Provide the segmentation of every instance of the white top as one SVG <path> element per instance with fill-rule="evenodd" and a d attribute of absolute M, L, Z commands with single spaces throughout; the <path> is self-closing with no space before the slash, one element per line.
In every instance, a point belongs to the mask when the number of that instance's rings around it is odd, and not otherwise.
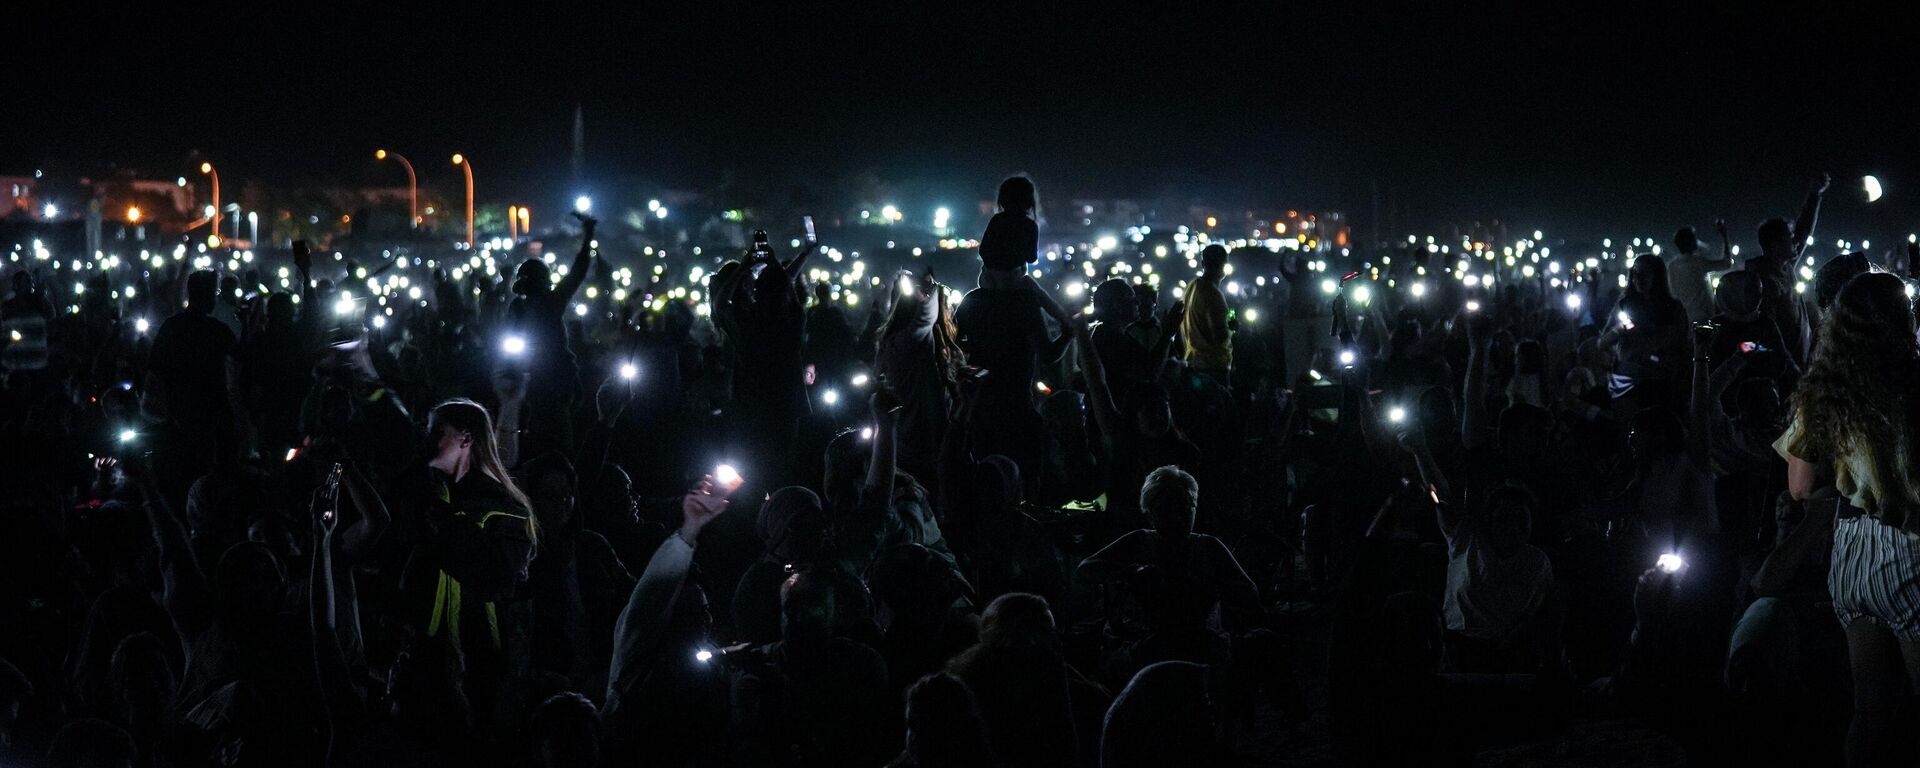
<path fill-rule="evenodd" d="M 1449 541 L 1449 559 L 1444 611 L 1447 629 L 1480 640 L 1503 641 L 1545 602 L 1552 580 L 1552 565 L 1543 551 L 1526 543 L 1510 557 L 1500 558 L 1478 526 L 1477 516 L 1469 515 L 1462 519 Z"/>

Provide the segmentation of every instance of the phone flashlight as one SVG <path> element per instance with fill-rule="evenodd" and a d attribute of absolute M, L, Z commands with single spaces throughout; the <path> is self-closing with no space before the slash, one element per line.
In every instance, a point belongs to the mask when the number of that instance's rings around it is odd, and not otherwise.
<path fill-rule="evenodd" d="M 1669 552 L 1661 554 L 1656 558 L 1656 567 L 1664 573 L 1673 574 L 1684 568 L 1685 562 L 1681 556 L 1676 553 Z"/>
<path fill-rule="evenodd" d="M 872 427 L 863 427 L 860 432 L 860 439 L 863 441 L 869 441 L 873 438 L 874 430 Z"/>
<path fill-rule="evenodd" d="M 1035 386 L 1037 392 L 1044 395 L 1052 393 L 1052 389 L 1043 381 L 1036 381 Z"/>
<path fill-rule="evenodd" d="M 825 404 L 830 406 L 837 404 L 839 397 L 837 390 L 827 389 L 822 392 L 821 397 L 821 401 Z"/>
<path fill-rule="evenodd" d="M 285 457 L 285 462 L 290 463 L 298 458 L 300 454 L 300 449 L 296 447 L 288 450 Z"/>
<path fill-rule="evenodd" d="M 1617 313 L 1617 319 L 1622 328 L 1626 330 L 1631 330 L 1635 327 L 1631 318 L 1627 312 L 1623 311 Z"/>
<path fill-rule="evenodd" d="M 1471 300 L 1466 302 L 1465 306 L 1466 312 L 1473 313 L 1480 311 L 1481 307 L 1480 302 Z"/>
<path fill-rule="evenodd" d="M 619 374 L 622 379 L 630 382 L 636 380 L 639 374 L 639 370 L 636 364 L 628 361 L 620 366 Z"/>
<path fill-rule="evenodd" d="M 850 383 L 857 388 L 863 388 L 867 386 L 870 381 L 869 375 L 865 373 L 858 373 L 853 376 Z"/>
<path fill-rule="evenodd" d="M 714 468 L 713 477 L 718 487 L 725 493 L 729 493 L 740 486 L 743 482 L 743 478 L 736 468 L 729 464 L 721 463 Z"/>
<path fill-rule="evenodd" d="M 519 335 L 507 335 L 502 342 L 502 350 L 509 355 L 520 355 L 525 353 L 527 347 L 527 343 L 524 337 Z"/>
<path fill-rule="evenodd" d="M 122 430 L 118 436 L 120 443 L 130 443 L 137 439 L 139 435 L 135 430 Z"/>
<path fill-rule="evenodd" d="M 1580 309 L 1582 302 L 1581 296 L 1576 293 L 1568 293 L 1565 299 L 1566 306 L 1570 310 L 1576 310 Z"/>
<path fill-rule="evenodd" d="M 1314 369 L 1309 369 L 1308 374 L 1311 379 L 1315 381 L 1319 381 L 1323 380 L 1322 374 Z"/>
<path fill-rule="evenodd" d="M 1356 356 L 1352 350 L 1341 350 L 1339 353 L 1339 362 L 1346 367 L 1351 367 L 1355 364 Z"/>
<path fill-rule="evenodd" d="M 709 663 L 715 657 L 711 650 L 702 648 L 696 652 L 695 657 L 696 661 L 703 663 Z"/>
<path fill-rule="evenodd" d="M 1388 413 L 1388 420 L 1392 423 L 1398 424 L 1404 422 L 1407 415 L 1404 408 L 1396 406 L 1390 409 Z"/>

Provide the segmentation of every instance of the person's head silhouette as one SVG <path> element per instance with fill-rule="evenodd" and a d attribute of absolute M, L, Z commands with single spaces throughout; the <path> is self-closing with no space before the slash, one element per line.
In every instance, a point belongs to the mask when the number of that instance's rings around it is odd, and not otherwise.
<path fill-rule="evenodd" d="M 1193 531 L 1199 490 L 1197 482 L 1191 475 L 1175 466 L 1163 466 L 1150 473 L 1142 486 L 1140 504 L 1155 531 L 1163 537 L 1172 540 L 1183 540 Z"/>
<path fill-rule="evenodd" d="M 1201 253 L 1201 263 L 1203 275 L 1209 278 L 1216 279 L 1222 276 L 1228 259 L 1228 251 L 1226 247 L 1218 243 L 1214 243 L 1207 246 Z"/>
<path fill-rule="evenodd" d="M 187 284 L 188 308 L 196 313 L 205 314 L 211 312 L 214 306 L 218 288 L 218 275 L 210 270 L 197 270 L 188 276 Z"/>

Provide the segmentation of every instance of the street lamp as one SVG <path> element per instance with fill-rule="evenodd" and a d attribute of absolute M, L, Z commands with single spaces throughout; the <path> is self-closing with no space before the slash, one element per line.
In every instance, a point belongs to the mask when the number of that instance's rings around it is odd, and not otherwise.
<path fill-rule="evenodd" d="M 126 219 L 129 224 L 137 224 L 141 221 L 143 214 L 141 210 L 136 206 L 129 206 L 126 213 Z"/>
<path fill-rule="evenodd" d="M 220 220 L 220 186 L 218 172 L 210 162 L 203 161 L 200 165 L 199 169 L 202 174 L 210 176 L 212 202 L 210 220 L 210 234 L 209 241 L 217 243 L 218 227 Z"/>
<path fill-rule="evenodd" d="M 469 160 L 459 153 L 455 153 L 452 157 L 453 164 L 461 167 L 465 176 L 467 233 L 466 242 L 470 250 L 474 244 L 474 208 L 473 177 Z"/>
<path fill-rule="evenodd" d="M 507 213 L 509 228 L 510 238 L 515 240 L 519 237 L 518 228 L 518 216 L 519 206 L 509 206 Z"/>
<path fill-rule="evenodd" d="M 410 213 L 412 226 L 417 228 L 421 222 L 417 204 L 417 178 L 414 170 L 409 161 L 403 156 L 396 152 L 390 152 L 384 149 L 378 149 L 375 154 L 377 160 L 384 160 L 390 156 L 398 161 L 404 167 L 409 179 L 409 193 Z"/>

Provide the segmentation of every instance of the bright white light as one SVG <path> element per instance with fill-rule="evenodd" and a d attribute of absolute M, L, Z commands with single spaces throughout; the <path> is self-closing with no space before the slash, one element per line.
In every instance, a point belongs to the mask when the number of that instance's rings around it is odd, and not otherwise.
<path fill-rule="evenodd" d="M 729 489 L 736 488 L 743 482 L 743 478 L 736 468 L 729 464 L 722 464 L 716 466 L 713 477 L 721 489 Z"/>
<path fill-rule="evenodd" d="M 860 435 L 860 439 L 864 441 L 872 440 L 874 429 L 871 427 L 865 427 L 861 429 Z"/>
<path fill-rule="evenodd" d="M 373 324 L 374 328 L 379 329 L 383 328 L 387 325 L 386 315 L 376 314 L 373 319 Z"/>
<path fill-rule="evenodd" d="M 663 220 L 668 217 L 669 212 L 667 207 L 661 206 L 654 210 L 656 218 Z"/>
<path fill-rule="evenodd" d="M 147 333 L 151 325 L 145 317 L 135 319 L 135 328 L 137 333 L 142 334 Z"/>
<path fill-rule="evenodd" d="M 1355 302 L 1364 305 L 1370 303 L 1371 293 L 1370 289 L 1366 285 L 1362 285 L 1355 288 L 1353 292 L 1353 297 Z"/>
<path fill-rule="evenodd" d="M 1404 408 L 1397 406 L 1390 409 L 1388 414 L 1389 421 L 1393 423 L 1401 423 L 1405 421 L 1406 417 L 1406 412 Z"/>
<path fill-rule="evenodd" d="M 1467 312 L 1472 313 L 1480 311 L 1482 305 L 1477 301 L 1470 301 L 1466 302 L 1465 308 Z"/>
<path fill-rule="evenodd" d="M 854 387 L 863 387 L 867 386 L 870 380 L 868 374 L 864 373 L 858 373 L 853 376 L 851 382 Z"/>
<path fill-rule="evenodd" d="M 337 300 L 334 306 L 334 311 L 336 315 L 344 316 L 354 314 L 356 306 L 353 296 L 349 293 L 343 292 Z"/>
<path fill-rule="evenodd" d="M 899 212 L 896 206 L 890 205 L 885 205 L 881 210 L 881 217 L 889 221 L 897 221 L 900 216 Z"/>
<path fill-rule="evenodd" d="M 1107 235 L 1099 238 L 1096 242 L 1096 247 L 1103 251 L 1112 251 L 1118 247 L 1118 240 L 1115 236 Z"/>
<path fill-rule="evenodd" d="M 662 208 L 662 204 L 658 199 L 653 199 L 648 201 L 648 210 L 651 212 L 656 212 Z"/>
<path fill-rule="evenodd" d="M 946 229 L 950 220 L 951 213 L 948 208 L 940 207 L 934 213 L 934 227 L 937 229 Z"/>
<path fill-rule="evenodd" d="M 839 395 L 836 390 L 829 389 L 824 391 L 821 396 L 822 402 L 827 405 L 833 405 L 838 403 Z"/>
<path fill-rule="evenodd" d="M 502 342 L 502 349 L 506 354 L 513 355 L 519 355 L 524 353 L 527 347 L 527 343 L 524 337 L 519 335 L 507 335 Z"/>
<path fill-rule="evenodd" d="M 1416 282 L 1411 285 L 1410 290 L 1411 295 L 1415 298 L 1422 298 L 1426 293 L 1426 287 L 1423 282 Z"/>
<path fill-rule="evenodd" d="M 710 650 L 704 649 L 700 649 L 695 656 L 697 661 L 704 663 L 710 662 L 714 655 Z"/>
<path fill-rule="evenodd" d="M 1245 319 L 1249 322 L 1256 322 L 1258 319 L 1258 310 L 1253 308 L 1247 308 L 1245 315 Z"/>
<path fill-rule="evenodd" d="M 1669 574 L 1676 573 L 1684 567 L 1685 563 L 1681 556 L 1675 553 L 1663 553 L 1657 557 L 1656 563 L 1656 567 L 1662 571 Z"/>
<path fill-rule="evenodd" d="M 591 211 L 592 205 L 592 199 L 586 195 L 582 195 L 577 197 L 574 203 L 574 207 L 575 211 L 583 214 Z"/>
<path fill-rule="evenodd" d="M 43 218 L 48 219 L 54 219 L 58 214 L 58 207 L 52 203 L 47 203 L 43 209 Z"/>
<path fill-rule="evenodd" d="M 1582 297 L 1577 293 L 1568 293 L 1565 299 L 1566 306 L 1571 310 L 1578 310 L 1582 304 Z"/>
<path fill-rule="evenodd" d="M 1339 362 L 1344 366 L 1352 366 L 1356 359 L 1355 353 L 1351 350 L 1342 350 L 1339 354 Z"/>
<path fill-rule="evenodd" d="M 1867 196 L 1867 203 L 1877 202 L 1882 197 L 1883 189 L 1880 181 L 1874 175 L 1868 175 L 1863 178 L 1863 186 Z"/>
<path fill-rule="evenodd" d="M 631 381 L 636 380 L 639 374 L 639 370 L 636 364 L 629 362 L 621 365 L 619 372 L 620 377 L 624 380 Z"/>
<path fill-rule="evenodd" d="M 137 438 L 138 436 L 137 432 L 130 430 L 124 430 L 119 433 L 119 440 L 123 443 L 131 442 Z"/>

